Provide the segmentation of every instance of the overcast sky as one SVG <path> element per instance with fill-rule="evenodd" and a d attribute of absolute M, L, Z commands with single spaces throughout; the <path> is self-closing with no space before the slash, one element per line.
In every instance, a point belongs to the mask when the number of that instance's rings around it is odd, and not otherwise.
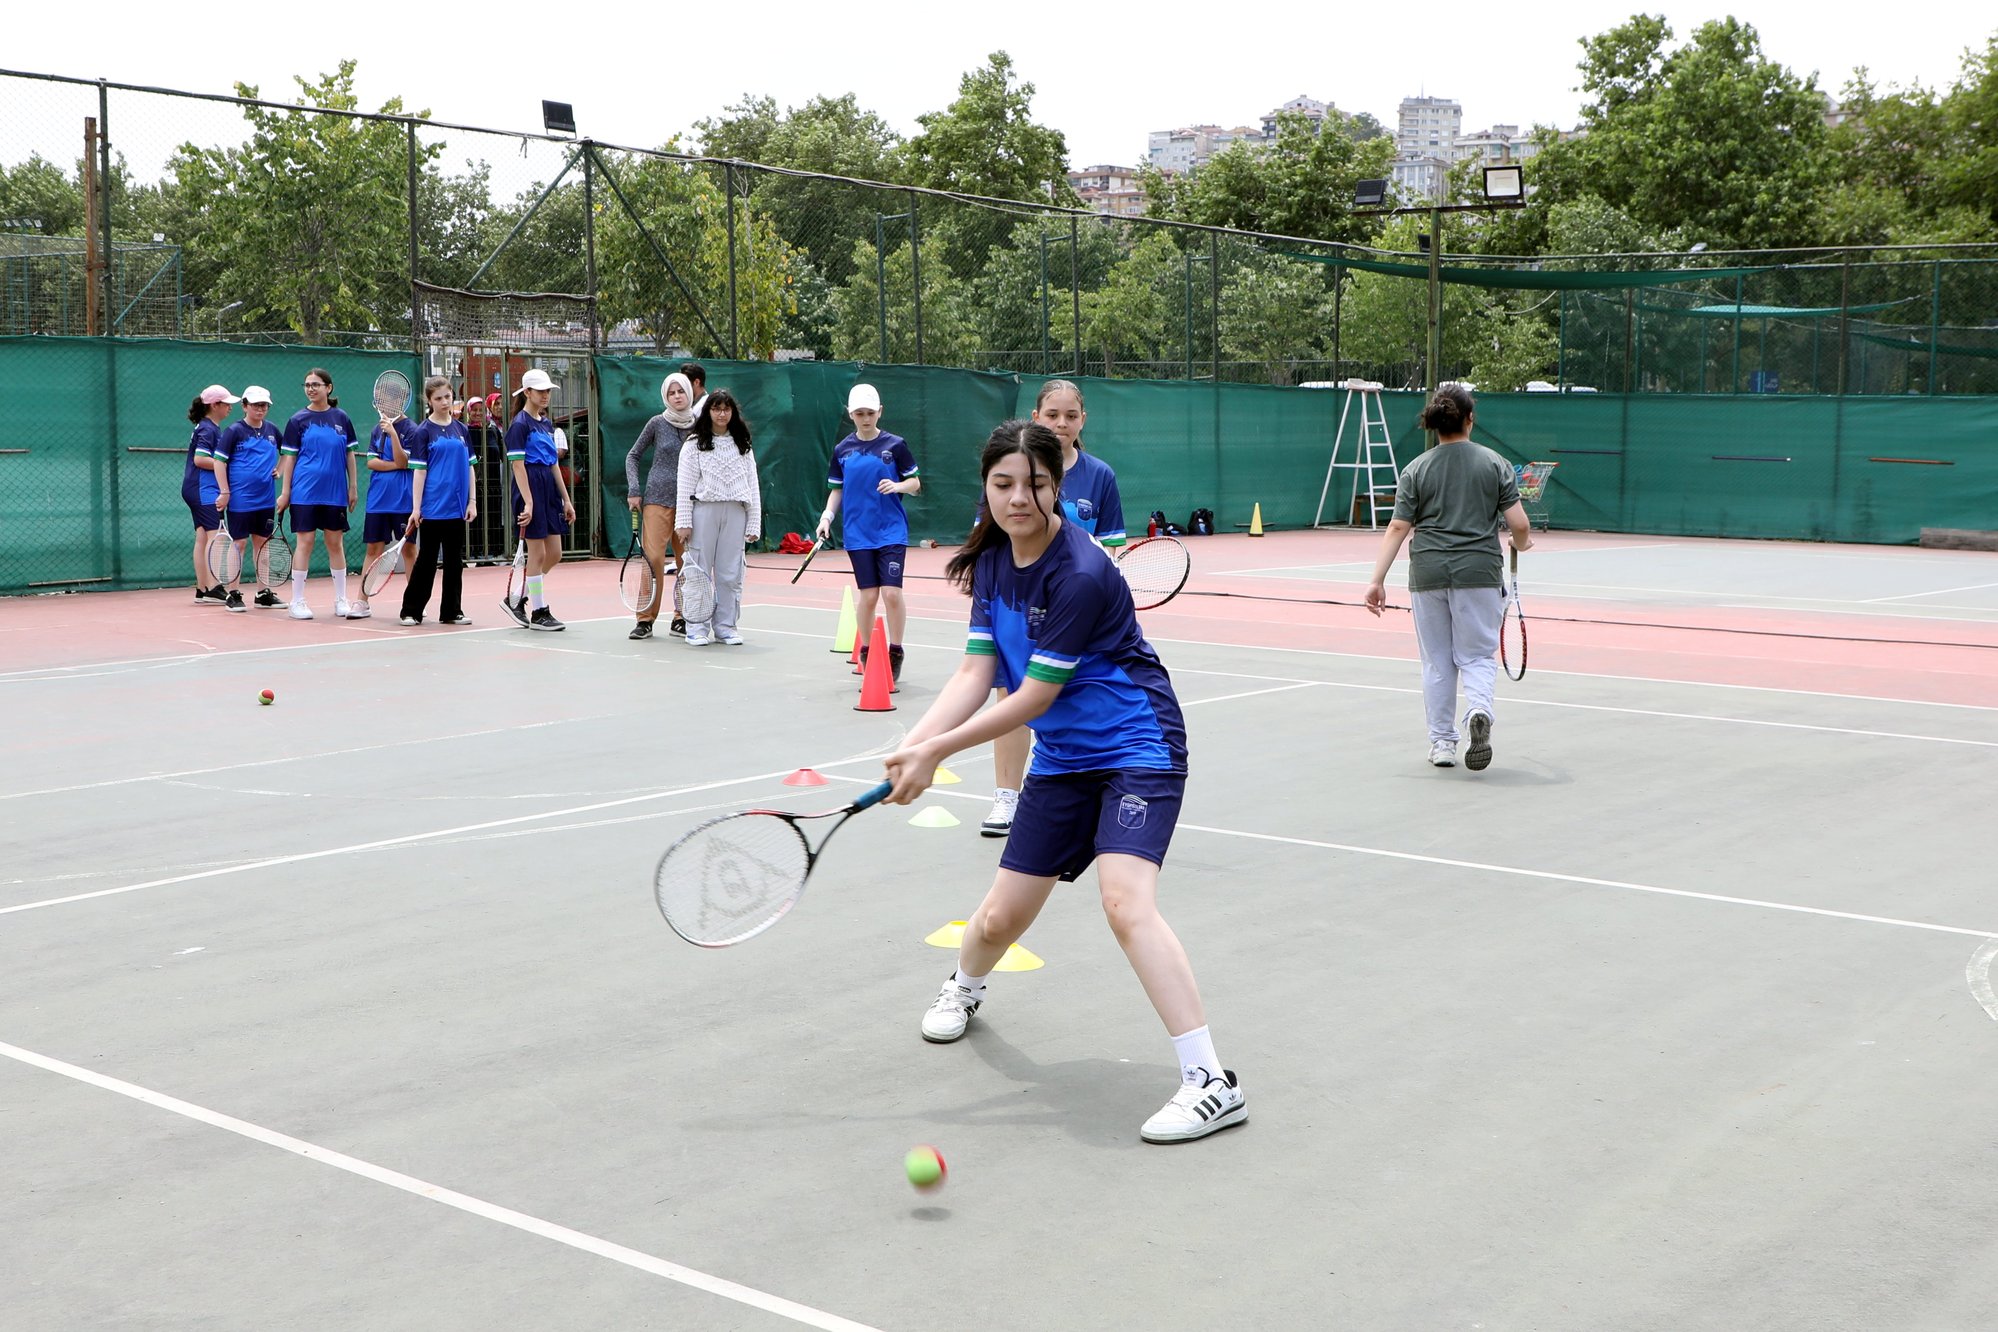
<path fill-rule="evenodd" d="M 1073 165 L 1141 162 L 1148 131 L 1195 123 L 1250 124 L 1278 103 L 1303 93 L 1393 124 L 1400 99 L 1421 93 L 1459 100 L 1468 131 L 1499 123 L 1573 125 L 1580 39 L 1613 26 L 1639 7 L 1553 0 L 1507 5 L 1438 0 L 1425 4 L 1096 4 L 1023 0 L 1001 5 L 875 0 L 857 6 L 760 0 L 742 4 L 430 5 L 359 0 L 303 4 L 214 0 L 184 9 L 119 0 L 84 8 L 20 0 L 4 27 L 0 66 L 222 93 L 236 80 L 260 84 L 266 97 L 291 93 L 290 76 L 330 70 L 343 55 L 359 59 L 359 89 L 367 110 L 396 95 L 446 121 L 538 131 L 541 97 L 573 102 L 582 132 L 611 143 L 652 147 L 749 93 L 768 93 L 784 106 L 850 91 L 904 135 L 917 131 L 916 116 L 948 105 L 962 74 L 1002 48 L 1036 89 L 1035 117 L 1066 134 Z M 1738 7 L 1657 5 L 1681 40 L 1699 23 L 1731 12 L 1758 28 L 1765 53 L 1834 92 L 1864 63 L 1880 85 L 1946 86 L 1958 76 L 1966 47 L 1984 50 L 1998 22 L 1980 3 L 1904 0 L 1889 7 L 1820 0 L 1744 0 Z M 0 79 L 0 158 L 20 157 L 19 82 Z M 1406 16 L 1400 27 L 1372 19 Z"/>

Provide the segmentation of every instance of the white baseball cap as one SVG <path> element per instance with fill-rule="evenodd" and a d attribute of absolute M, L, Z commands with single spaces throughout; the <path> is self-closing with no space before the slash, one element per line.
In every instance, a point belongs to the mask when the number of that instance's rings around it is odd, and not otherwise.
<path fill-rule="evenodd" d="M 870 384 L 861 383 L 854 386 L 850 391 L 847 403 L 848 412 L 860 410 L 880 411 L 882 404 L 877 390 Z"/>
<path fill-rule="evenodd" d="M 200 395 L 200 400 L 203 404 L 212 405 L 219 403 L 227 403 L 234 404 L 241 400 L 235 395 L 231 394 L 225 386 L 218 384 L 214 384 L 204 389 Z"/>
<path fill-rule="evenodd" d="M 245 403 L 256 403 L 269 404 L 273 401 L 269 390 L 261 386 L 255 385 L 249 385 L 243 392 L 241 401 Z"/>
<path fill-rule="evenodd" d="M 519 387 L 515 390 L 516 396 L 528 390 L 544 390 L 551 391 L 559 387 L 543 369 L 535 368 L 527 371 L 523 374 Z"/>

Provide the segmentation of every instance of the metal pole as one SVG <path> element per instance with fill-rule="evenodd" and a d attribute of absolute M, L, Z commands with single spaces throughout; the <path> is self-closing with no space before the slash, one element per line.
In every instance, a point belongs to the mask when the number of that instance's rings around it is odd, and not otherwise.
<path fill-rule="evenodd" d="M 1432 206 L 1427 283 L 1427 355 L 1429 366 L 1426 378 L 1431 393 L 1440 386 L 1441 358 L 1441 331 L 1440 256 L 1443 240 L 1441 232 L 1442 218 L 1440 208 Z"/>
<path fill-rule="evenodd" d="M 109 523 L 110 575 L 114 584 L 122 580 L 123 562 L 121 472 L 123 453 L 119 443 L 117 342 L 110 328 L 102 328 L 105 357 L 105 418 L 106 422 L 104 472 L 107 478 L 108 502 L 104 507 Z M 99 196 L 95 201 L 86 200 L 86 206 L 99 208 L 99 236 L 101 244 L 101 274 L 108 312 L 108 283 L 114 251 L 110 207 L 110 149 L 107 83 L 101 78 L 98 82 L 98 135 L 97 139 Z M 96 301 L 100 293 L 92 291 L 89 298 Z M 101 535 L 100 531 L 93 531 L 93 539 Z"/>
<path fill-rule="evenodd" d="M 1079 376 L 1082 372 L 1083 362 L 1082 343 L 1080 333 L 1078 235 L 1078 222 L 1075 216 L 1070 217 L 1071 298 L 1073 365 L 1073 373 Z"/>
<path fill-rule="evenodd" d="M 1039 318 L 1041 349 L 1041 372 L 1044 377 L 1050 374 L 1050 342 L 1049 313 L 1047 236 L 1044 227 L 1039 230 L 1040 266 L 1040 295 Z"/>
<path fill-rule="evenodd" d="M 1732 361 L 1729 394 L 1736 394 L 1740 393 L 1740 381 L 1739 368 L 1740 364 L 1743 285 L 1743 278 L 1737 275 L 1736 311 L 1733 321 L 1733 340 Z"/>
<path fill-rule="evenodd" d="M 1183 284 L 1184 306 L 1184 355 L 1186 379 L 1191 382 L 1193 378 L 1192 359 L 1193 353 L 1192 262 L 1193 258 L 1190 250 L 1184 253 L 1184 280 Z"/>
<path fill-rule="evenodd" d="M 911 190 L 910 195 L 909 228 L 912 263 L 912 281 L 914 312 L 915 364 L 925 364 L 920 259 L 919 226 L 917 212 L 917 195 Z"/>
<path fill-rule="evenodd" d="M 86 116 L 84 124 L 84 154 L 82 164 L 82 182 L 86 216 L 85 221 L 86 254 L 85 265 L 85 336 L 95 337 L 100 331 L 99 313 L 98 248 L 99 212 L 97 203 L 99 190 L 98 159 L 96 148 L 98 120 Z"/>
<path fill-rule="evenodd" d="M 1567 388 L 1566 363 L 1567 341 L 1568 298 L 1565 290 L 1561 292 L 1558 321 L 1558 331 L 1559 347 L 1557 355 L 1557 384 L 1564 392 Z"/>
<path fill-rule="evenodd" d="M 732 160 L 724 163 L 726 206 L 726 219 L 728 234 L 730 357 L 740 360 L 738 310 L 734 173 Z"/>
<path fill-rule="evenodd" d="M 1220 348 L 1218 332 L 1218 315 L 1220 279 L 1218 257 L 1218 234 L 1210 232 L 1210 333 L 1211 381 L 1218 386 L 1220 382 L 1219 366 Z M 1218 396 L 1216 400 L 1218 416 Z"/>
<path fill-rule="evenodd" d="M 1331 369 L 1331 378 L 1335 383 L 1344 378 L 1341 367 L 1342 306 L 1343 302 L 1344 274 L 1343 266 L 1333 268 L 1335 295 L 1335 315 L 1333 335 L 1333 359 Z"/>
<path fill-rule="evenodd" d="M 1941 260 L 1936 260 L 1933 267 L 1931 333 L 1927 392 L 1930 397 L 1936 394 L 1939 375 L 1938 355 L 1941 290 Z"/>
<path fill-rule="evenodd" d="M 410 283 L 410 331 L 412 352 L 419 357 L 419 370 L 427 369 L 421 362 L 423 343 L 423 328 L 420 302 L 417 298 L 414 285 L 419 276 L 419 253 L 418 230 L 419 225 L 418 162 L 414 120 L 405 122 L 406 134 L 408 220 L 408 272 Z"/>
<path fill-rule="evenodd" d="M 884 215 L 876 213 L 877 247 L 877 305 L 878 309 L 880 346 L 879 360 L 885 365 L 888 361 L 887 330 L 885 312 L 885 296 Z"/>
<path fill-rule="evenodd" d="M 588 322 L 587 336 L 589 350 L 593 356 L 599 347 L 596 312 L 596 303 L 599 297 L 596 265 L 594 181 L 595 152 L 593 143 L 586 139 L 584 143 L 585 247 L 585 292 L 591 303 L 591 317 Z"/>

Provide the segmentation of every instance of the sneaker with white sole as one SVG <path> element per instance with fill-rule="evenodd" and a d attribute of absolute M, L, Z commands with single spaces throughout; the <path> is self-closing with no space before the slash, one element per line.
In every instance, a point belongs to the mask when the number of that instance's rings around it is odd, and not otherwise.
<path fill-rule="evenodd" d="M 399 623 L 404 627 L 416 627 L 421 625 L 422 621 L 419 615 L 405 613 L 400 616 Z"/>
<path fill-rule="evenodd" d="M 246 605 L 239 590 L 232 589 L 227 592 L 225 606 L 228 611 L 236 613 L 244 613 L 247 609 Z"/>
<path fill-rule="evenodd" d="M 1220 1077 L 1208 1076 L 1203 1085 L 1184 1084 L 1164 1107 L 1144 1123 L 1141 1130 L 1142 1140 L 1153 1143 L 1173 1143 L 1190 1141 L 1246 1122 L 1246 1101 L 1233 1071 L 1224 1070 Z"/>
<path fill-rule="evenodd" d="M 526 599 L 522 598 L 503 598 L 502 605 L 507 614 L 521 627 L 526 628 L 530 623 Z"/>
<path fill-rule="evenodd" d="M 720 643 L 729 646 L 742 646 L 745 641 L 738 631 L 730 629 L 720 631 L 717 636 Z"/>
<path fill-rule="evenodd" d="M 345 618 L 356 619 L 362 619 L 371 618 L 372 612 L 369 603 L 365 600 L 350 602 Z"/>
<path fill-rule="evenodd" d="M 307 603 L 301 600 L 295 600 L 290 603 L 289 612 L 290 617 L 296 620 L 309 620 L 314 618 L 314 614 Z"/>
<path fill-rule="evenodd" d="M 333 613 L 337 619 L 353 618 L 353 605 L 347 600 L 343 598 L 335 600 Z"/>
<path fill-rule="evenodd" d="M 959 983 L 954 972 L 942 986 L 938 996 L 926 1012 L 921 1022 L 921 1034 L 925 1040 L 935 1043 L 951 1043 L 965 1035 L 970 1017 L 981 1007 L 983 991 L 975 993 Z"/>
<path fill-rule="evenodd" d="M 981 825 L 981 836 L 994 838 L 1007 836 L 1014 820 L 1020 792 L 1009 788 L 997 788 L 994 793 L 994 799 L 990 810 Z"/>
<path fill-rule="evenodd" d="M 690 625 L 687 631 L 686 640 L 687 645 L 691 647 L 705 647 L 714 641 L 710 631 L 706 626 Z"/>
<path fill-rule="evenodd" d="M 274 592 L 266 588 L 258 591 L 254 599 L 254 604 L 260 608 L 276 608 L 285 604 L 278 599 Z"/>
<path fill-rule="evenodd" d="M 554 617 L 551 610 L 545 606 L 532 612 L 529 618 L 528 627 L 535 631 L 554 632 L 564 631 L 566 625 Z"/>
<path fill-rule="evenodd" d="M 1455 767 L 1457 759 L 1457 747 L 1454 741 L 1437 741 L 1432 744 L 1428 758 L 1430 765 L 1438 767 Z"/>
<path fill-rule="evenodd" d="M 1480 771 L 1489 766 L 1493 753 L 1490 738 L 1493 720 L 1490 714 L 1481 710 L 1472 710 L 1466 718 L 1469 735 L 1469 742 L 1464 755 L 1465 766 L 1472 771 Z"/>

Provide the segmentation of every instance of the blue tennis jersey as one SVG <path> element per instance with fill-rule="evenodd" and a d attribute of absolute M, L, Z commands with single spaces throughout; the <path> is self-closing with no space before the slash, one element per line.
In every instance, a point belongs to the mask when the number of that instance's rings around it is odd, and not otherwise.
<path fill-rule="evenodd" d="M 1106 463 L 1085 451 L 1078 450 L 1075 464 L 1065 471 L 1061 486 L 1061 504 L 1065 516 L 1106 545 L 1122 544 L 1127 536 L 1119 489 L 1113 469 Z"/>
<path fill-rule="evenodd" d="M 549 418 L 534 418 L 522 410 L 515 416 L 506 433 L 506 456 L 509 461 L 524 461 L 529 464 L 551 466 L 558 464 L 559 456 L 553 439 L 554 425 Z"/>
<path fill-rule="evenodd" d="M 201 503 L 212 504 L 219 495 L 219 485 L 214 472 L 196 467 L 196 456 L 212 458 L 219 435 L 219 428 L 213 421 L 205 419 L 195 424 L 190 440 L 183 480 L 183 495 L 187 496 L 191 487 Z"/>
<path fill-rule="evenodd" d="M 412 511 L 413 473 L 409 466 L 386 471 L 370 471 L 366 507 L 369 514 L 404 515 Z M 394 462 L 394 449 L 379 422 L 371 436 L 369 451 L 372 457 L 385 462 Z M 397 419 L 393 426 L 405 452 L 409 453 L 418 427 L 406 417 Z"/>
<path fill-rule="evenodd" d="M 295 459 L 290 498 L 294 505 L 314 504 L 346 507 L 348 500 L 347 453 L 360 446 L 353 424 L 345 412 L 335 407 L 321 411 L 303 410 L 295 414 L 284 428 L 280 452 Z"/>
<path fill-rule="evenodd" d="M 273 474 L 278 462 L 278 445 L 281 435 L 278 427 L 267 418 L 262 426 L 253 428 L 246 421 L 238 420 L 228 427 L 215 447 L 214 457 L 225 466 L 231 485 L 233 510 L 239 513 L 251 513 L 275 508 L 276 484 Z"/>
<path fill-rule="evenodd" d="M 1062 686 L 1053 706 L 1029 724 L 1037 736 L 1030 769 L 1037 774 L 1124 770 L 1187 771 L 1185 722 L 1165 668 L 1139 629 L 1129 588 L 1110 557 L 1076 524 L 1064 522 L 1046 551 L 1027 568 L 1015 568 L 1009 542 L 983 552 L 975 568 L 967 654 L 996 656 L 996 683 L 1014 692 L 1029 678 Z"/>
<path fill-rule="evenodd" d="M 836 446 L 829 466 L 828 485 L 842 491 L 841 513 L 843 541 L 848 549 L 866 550 L 908 544 L 909 529 L 901 493 L 880 494 L 877 487 L 882 480 L 900 481 L 919 472 L 906 440 L 885 430 L 866 442 L 851 433 Z"/>
<path fill-rule="evenodd" d="M 407 447 L 413 469 L 425 471 L 425 479 L 422 515 L 424 519 L 464 519 L 470 503 L 470 467 L 473 461 L 464 426 L 456 421 L 439 424 L 426 419 L 416 429 Z"/>

